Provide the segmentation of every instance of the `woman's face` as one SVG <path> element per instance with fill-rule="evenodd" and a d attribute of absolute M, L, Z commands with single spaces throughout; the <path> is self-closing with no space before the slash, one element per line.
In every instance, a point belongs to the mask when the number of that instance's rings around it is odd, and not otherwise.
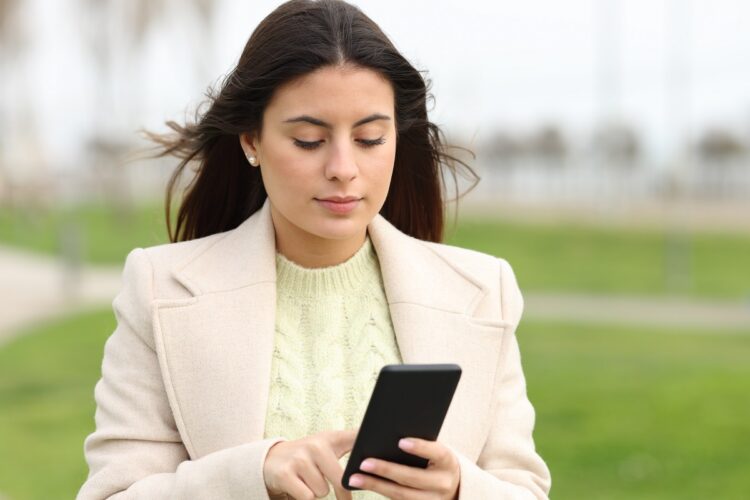
<path fill-rule="evenodd" d="M 244 153 L 256 156 L 269 200 L 278 242 L 281 238 L 286 244 L 320 244 L 322 239 L 362 244 L 368 224 L 380 210 L 386 199 L 393 170 L 396 148 L 396 134 L 394 110 L 394 94 L 389 81 L 372 70 L 350 67 L 324 67 L 281 87 L 275 92 L 264 113 L 262 138 L 252 138 L 245 134 L 240 137 Z"/>

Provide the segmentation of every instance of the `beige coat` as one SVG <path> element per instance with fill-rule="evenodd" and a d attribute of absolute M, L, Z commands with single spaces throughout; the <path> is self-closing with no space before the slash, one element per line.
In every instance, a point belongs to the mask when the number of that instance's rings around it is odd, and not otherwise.
<path fill-rule="evenodd" d="M 90 471 L 77 499 L 268 499 L 261 471 L 268 448 L 282 437 L 263 439 L 275 321 L 275 240 L 268 200 L 263 207 L 235 229 L 195 240 L 132 250 L 125 261 L 122 290 L 112 302 L 118 325 L 105 344 L 101 380 L 95 385 L 96 430 L 85 439 L 84 452 Z M 548 498 L 550 471 L 535 450 L 532 434 L 536 414 L 527 397 L 515 331 L 523 309 L 523 300 L 511 267 L 505 260 L 474 251 L 417 240 L 402 233 L 378 214 L 367 228 L 379 260 L 397 342 L 404 363 L 458 363 L 464 370 L 438 439 L 457 453 L 461 469 L 460 499 Z"/>

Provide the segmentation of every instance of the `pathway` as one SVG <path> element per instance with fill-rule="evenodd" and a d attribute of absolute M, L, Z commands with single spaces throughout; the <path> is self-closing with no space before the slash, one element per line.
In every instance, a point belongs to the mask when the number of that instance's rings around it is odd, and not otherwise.
<path fill-rule="evenodd" d="M 0 345 L 6 342 L 26 326 L 53 317 L 88 308 L 110 304 L 121 285 L 121 269 L 108 267 L 86 265 L 78 269 L 68 269 L 59 258 L 24 251 L 0 245 Z"/>
<path fill-rule="evenodd" d="M 750 333 L 750 300 L 743 301 L 722 301 L 703 299 L 689 299 L 666 297 L 655 298 L 626 296 L 624 297 L 578 294 L 525 293 L 525 318 L 546 320 L 603 323 L 608 324 L 624 324 L 636 326 L 675 327 L 684 327 L 692 331 L 703 330 L 707 333 L 716 333 L 739 330 Z"/>

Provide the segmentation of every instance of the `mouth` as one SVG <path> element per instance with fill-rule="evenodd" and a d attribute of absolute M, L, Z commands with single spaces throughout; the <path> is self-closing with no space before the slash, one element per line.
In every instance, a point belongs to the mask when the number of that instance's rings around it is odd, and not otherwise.
<path fill-rule="evenodd" d="M 354 210 L 358 205 L 362 198 L 351 196 L 347 197 L 331 197 L 322 199 L 314 198 L 317 202 L 329 211 L 338 214 L 345 214 Z"/>
<path fill-rule="evenodd" d="M 333 197 L 321 198 L 322 199 L 316 198 L 316 200 L 321 201 L 337 203 L 347 203 L 353 201 L 357 201 L 361 199 L 360 197 L 352 196 L 343 197 L 337 196 L 331 196 Z"/>

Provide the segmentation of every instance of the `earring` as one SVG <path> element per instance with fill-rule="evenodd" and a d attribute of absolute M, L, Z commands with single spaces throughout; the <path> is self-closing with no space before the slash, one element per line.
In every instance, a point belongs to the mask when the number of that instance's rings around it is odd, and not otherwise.
<path fill-rule="evenodd" d="M 257 158 L 255 156 L 251 155 L 247 155 L 248 163 L 249 161 L 250 165 L 255 167 L 258 166 Z"/>

